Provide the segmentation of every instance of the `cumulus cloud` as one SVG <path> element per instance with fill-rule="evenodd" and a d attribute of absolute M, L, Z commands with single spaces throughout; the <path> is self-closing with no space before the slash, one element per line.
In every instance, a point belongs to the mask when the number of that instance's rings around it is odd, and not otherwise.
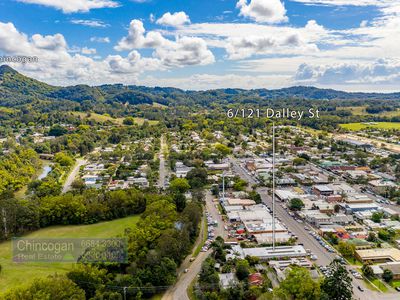
<path fill-rule="evenodd" d="M 15 63 L 11 65 L 25 74 L 52 84 L 62 85 L 73 84 L 85 84 L 122 83 L 136 84 L 140 74 L 147 71 L 161 71 L 189 65 L 200 65 L 214 62 L 214 57 L 203 40 L 198 38 L 182 37 L 172 41 L 166 39 L 158 32 L 150 32 L 143 36 L 144 31 L 131 40 L 132 44 L 139 47 L 154 47 L 154 54 L 149 57 L 143 57 L 136 49 L 131 49 L 126 56 L 118 55 L 109 55 L 103 59 L 94 56 L 96 49 L 85 47 L 69 47 L 62 34 L 46 35 L 35 34 L 30 37 L 20 31 L 11 23 L 0 23 L 0 53 L 7 55 L 15 55 L 38 56 L 39 62 L 23 65 Z M 134 22 L 137 26 L 141 23 Z"/>
<path fill-rule="evenodd" d="M 111 0 L 17 0 L 24 3 L 32 4 L 36 4 L 51 7 L 61 10 L 65 13 L 83 12 L 87 12 L 93 9 L 104 8 L 108 7 L 109 8 L 118 7 L 119 3 L 115 1 Z"/>
<path fill-rule="evenodd" d="M 235 38 L 229 38 L 227 41 L 226 49 L 229 59 L 241 59 L 253 56 L 254 55 L 262 55 L 279 53 L 281 54 L 299 54 L 304 53 L 311 54 L 319 51 L 317 45 L 312 43 L 308 43 L 301 38 L 299 34 L 295 33 L 289 33 L 280 37 L 272 37 L 254 36 Z"/>
<path fill-rule="evenodd" d="M 214 56 L 208 48 L 206 43 L 203 39 L 196 37 L 178 37 L 174 40 L 167 39 L 158 32 L 152 31 L 146 32 L 146 31 L 141 20 L 132 20 L 128 31 L 128 35 L 120 40 L 115 49 L 119 51 L 138 49 L 149 48 L 154 49 L 153 56 L 161 61 L 165 66 L 172 67 L 178 67 L 190 65 L 206 65 L 214 62 Z"/>
<path fill-rule="evenodd" d="M 81 53 L 87 55 L 92 55 L 97 53 L 95 52 L 97 52 L 95 48 L 92 48 L 84 47 L 81 49 Z"/>
<path fill-rule="evenodd" d="M 188 15 L 184 12 L 183 11 L 179 12 L 176 12 L 172 14 L 169 12 L 166 13 L 160 18 L 156 21 L 156 24 L 167 26 L 177 27 L 190 23 L 190 19 Z"/>
<path fill-rule="evenodd" d="M 318 83 L 327 85 L 338 84 L 391 84 L 400 83 L 400 59 L 380 59 L 373 62 L 355 63 L 340 63 L 328 65 L 318 65 L 304 64 L 300 65 L 295 75 L 295 79 L 299 82 L 314 83 Z"/>
<path fill-rule="evenodd" d="M 248 0 L 239 0 L 236 5 L 236 6 L 240 11 L 239 15 L 242 16 L 247 17 L 257 22 L 264 23 L 277 23 L 289 21 L 286 15 L 286 10 L 283 3 L 279 0 L 250 0 L 249 3 Z"/>
<path fill-rule="evenodd" d="M 191 90 L 204 90 L 224 88 L 245 88 L 249 89 L 266 88 L 280 88 L 285 87 L 291 84 L 291 77 L 286 75 L 256 75 L 258 76 L 250 75 L 226 74 L 222 75 L 208 74 L 195 74 L 195 75 L 184 77 L 174 77 L 170 76 L 166 78 L 157 78 L 149 76 L 142 79 L 140 83 L 150 86 L 155 86 L 176 87 Z"/>
<path fill-rule="evenodd" d="M 229 59 L 242 59 L 251 57 L 257 55 L 290 55 L 307 54 L 312 55 L 319 51 L 318 43 L 325 39 L 330 39 L 335 40 L 330 32 L 314 20 L 310 20 L 304 27 L 276 26 L 260 24 L 238 23 L 209 23 L 193 24 L 177 30 L 178 34 L 200 36 L 206 39 L 207 45 L 225 49 Z"/>
<path fill-rule="evenodd" d="M 80 25 L 91 27 L 98 27 L 102 28 L 107 27 L 110 25 L 103 22 L 104 21 L 96 20 L 86 20 L 78 19 L 74 19 L 70 21 L 72 22 L 70 23 Z"/>

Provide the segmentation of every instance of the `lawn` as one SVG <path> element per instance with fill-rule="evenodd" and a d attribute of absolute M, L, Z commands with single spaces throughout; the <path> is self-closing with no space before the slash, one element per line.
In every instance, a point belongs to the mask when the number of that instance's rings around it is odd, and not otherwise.
<path fill-rule="evenodd" d="M 368 113 L 366 111 L 366 106 L 357 106 L 353 107 L 337 107 L 336 110 L 339 111 L 351 111 L 353 115 L 367 115 Z"/>
<path fill-rule="evenodd" d="M 109 121 L 115 124 L 122 125 L 123 123 L 124 118 L 116 118 L 110 117 L 112 116 L 98 114 L 93 112 L 88 115 L 88 113 L 82 112 L 72 112 L 73 115 L 79 116 L 83 119 L 91 119 L 97 122 L 104 122 Z M 135 119 L 136 124 L 141 125 L 146 121 L 146 119 L 138 117 L 133 118 Z M 159 121 L 148 120 L 149 124 L 152 125 L 157 125 Z"/>
<path fill-rule="evenodd" d="M 152 106 L 156 108 L 164 109 L 168 108 L 168 106 L 155 102 L 153 102 Z"/>
<path fill-rule="evenodd" d="M 373 122 L 371 123 L 356 123 L 340 124 L 341 127 L 348 130 L 354 131 L 358 131 L 367 128 L 387 129 L 395 129 L 400 130 L 400 123 L 396 122 Z"/>
<path fill-rule="evenodd" d="M 199 254 L 201 250 L 204 245 L 204 244 L 208 237 L 208 227 L 206 219 L 203 216 L 201 226 L 203 226 L 203 234 L 202 239 L 198 246 L 196 248 L 193 254 L 194 258 L 195 257 Z"/>
<path fill-rule="evenodd" d="M 366 111 L 367 106 L 354 106 L 352 107 L 337 107 L 336 110 L 339 111 L 351 111 L 353 115 L 367 115 L 371 116 L 376 115 L 374 116 L 389 117 L 393 117 L 398 116 L 400 115 L 400 111 L 399 109 L 392 111 L 383 111 L 377 114 L 371 114 L 367 112 Z"/>
<path fill-rule="evenodd" d="M 400 287 L 400 280 L 394 280 L 390 282 L 390 284 L 393 288 Z"/>
<path fill-rule="evenodd" d="M 0 293 L 17 285 L 31 281 L 35 278 L 49 275 L 55 273 L 64 273 L 71 269 L 74 263 L 28 263 L 18 264 L 12 262 L 11 241 L 8 241 L 0 243 L 0 263 L 2 267 L 2 271 L 0 275 Z M 89 225 L 54 226 L 42 229 L 29 234 L 23 237 L 36 238 L 107 238 L 114 237 L 123 233 L 125 228 L 130 227 L 138 221 L 141 216 L 137 215 L 115 220 Z"/>
<path fill-rule="evenodd" d="M 370 281 L 383 292 L 388 292 L 388 290 L 387 286 L 383 283 L 382 282 L 380 279 L 376 278 L 375 278 L 371 280 Z"/>

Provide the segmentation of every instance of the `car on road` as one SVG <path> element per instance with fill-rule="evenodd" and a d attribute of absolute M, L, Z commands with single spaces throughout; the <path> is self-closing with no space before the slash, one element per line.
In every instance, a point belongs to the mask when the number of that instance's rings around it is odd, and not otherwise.
<path fill-rule="evenodd" d="M 189 269 L 185 269 L 184 272 L 184 273 L 188 273 Z"/>
<path fill-rule="evenodd" d="M 400 292 L 400 287 L 396 287 L 395 290 L 399 292 Z"/>
<path fill-rule="evenodd" d="M 364 292 L 364 288 L 363 288 L 360 286 L 358 286 L 358 289 L 362 292 Z"/>

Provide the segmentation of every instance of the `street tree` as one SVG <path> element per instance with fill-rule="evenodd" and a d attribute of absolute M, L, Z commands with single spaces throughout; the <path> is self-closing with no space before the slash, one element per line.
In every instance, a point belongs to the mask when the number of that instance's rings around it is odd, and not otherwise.
<path fill-rule="evenodd" d="M 352 283 L 351 285 L 352 280 L 348 272 L 344 266 L 340 264 L 338 260 L 334 260 L 328 267 L 330 271 L 326 273 L 328 274 L 322 282 L 321 285 L 321 290 L 329 300 L 348 300 L 352 298 Z"/>
<path fill-rule="evenodd" d="M 292 210 L 297 211 L 301 210 L 304 206 L 304 204 L 302 200 L 298 198 L 294 198 L 290 200 L 289 207 Z"/>
<path fill-rule="evenodd" d="M 320 284 L 312 279 L 310 274 L 308 270 L 304 268 L 296 266 L 293 266 L 291 270 L 288 273 L 285 280 L 283 280 L 278 288 L 274 289 L 274 294 L 277 299 L 308 300 L 317 300 L 321 299 L 321 295 Z"/>
<path fill-rule="evenodd" d="M 390 282 L 393 278 L 393 272 L 391 270 L 387 269 L 385 269 L 382 275 L 382 279 L 383 278 L 385 282 Z"/>

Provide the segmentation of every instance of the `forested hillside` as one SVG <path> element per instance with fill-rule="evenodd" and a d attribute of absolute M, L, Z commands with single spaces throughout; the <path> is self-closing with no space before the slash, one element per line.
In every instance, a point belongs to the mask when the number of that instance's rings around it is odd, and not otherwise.
<path fill-rule="evenodd" d="M 40 110 L 46 110 L 54 104 L 58 104 L 58 109 L 77 110 L 84 111 L 91 108 L 95 105 L 102 105 L 109 106 L 123 104 L 129 104 L 133 105 L 158 103 L 169 106 L 184 105 L 198 105 L 206 108 L 212 103 L 228 104 L 233 103 L 254 103 L 266 105 L 271 101 L 282 100 L 298 101 L 305 100 L 353 100 L 370 101 L 377 100 L 400 101 L 400 93 L 383 94 L 373 93 L 349 93 L 327 89 L 320 89 L 313 87 L 306 87 L 300 86 L 274 90 L 260 89 L 251 90 L 235 89 L 224 89 L 201 91 L 186 91 L 174 88 L 131 86 L 125 86 L 118 84 L 93 87 L 85 85 L 62 87 L 51 86 L 23 75 L 14 70 L 6 65 L 1 65 L 0 70 L 0 100 L 1 106 L 10 107 L 33 107 Z"/>

